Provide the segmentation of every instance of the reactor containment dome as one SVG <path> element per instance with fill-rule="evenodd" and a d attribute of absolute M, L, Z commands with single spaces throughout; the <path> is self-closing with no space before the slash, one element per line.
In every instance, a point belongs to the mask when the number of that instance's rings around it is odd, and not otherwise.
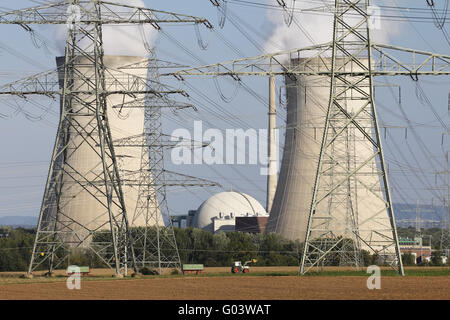
<path fill-rule="evenodd" d="M 194 216 L 192 226 L 198 228 L 215 233 L 221 231 L 234 231 L 235 229 L 236 217 L 261 217 L 268 216 L 267 212 L 257 200 L 247 194 L 233 191 L 223 192 L 214 195 L 201 204 Z"/>

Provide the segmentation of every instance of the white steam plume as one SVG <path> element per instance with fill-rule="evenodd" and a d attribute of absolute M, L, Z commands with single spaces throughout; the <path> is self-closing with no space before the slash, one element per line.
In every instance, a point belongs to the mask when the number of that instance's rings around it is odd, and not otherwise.
<path fill-rule="evenodd" d="M 265 45 L 265 51 L 269 53 L 280 51 L 280 49 L 285 50 L 300 48 L 308 46 L 330 42 L 332 40 L 333 18 L 332 14 L 328 14 L 312 12 L 297 12 L 300 10 L 315 8 L 322 6 L 326 3 L 333 9 L 335 5 L 328 1 L 316 1 L 312 2 L 306 1 L 286 1 L 286 5 L 290 6 L 291 2 L 295 3 L 294 19 L 289 28 L 285 22 L 285 15 L 288 15 L 282 11 L 268 9 L 267 12 L 268 19 L 273 26 L 273 31 Z M 381 20 L 379 29 L 372 30 L 372 40 L 379 42 L 388 42 L 389 38 L 401 31 L 397 23 Z M 274 0 L 268 0 L 268 3 L 273 4 Z M 377 1 L 379 3 L 384 1 Z"/>
<path fill-rule="evenodd" d="M 104 45 L 104 50 L 106 55 L 144 56 L 148 55 L 145 43 L 146 42 L 151 48 L 157 38 L 157 30 L 148 24 L 143 26 L 135 25 L 103 25 L 102 29 L 102 33 Z M 57 27 L 55 34 L 59 49 L 61 55 L 64 55 L 65 49 L 65 43 L 67 35 L 67 25 L 62 25 Z M 108 0 L 111 2 L 133 6 L 142 7 L 146 7 L 142 0 Z M 123 11 L 128 9 L 119 9 Z M 145 42 L 143 37 L 145 34 Z"/>

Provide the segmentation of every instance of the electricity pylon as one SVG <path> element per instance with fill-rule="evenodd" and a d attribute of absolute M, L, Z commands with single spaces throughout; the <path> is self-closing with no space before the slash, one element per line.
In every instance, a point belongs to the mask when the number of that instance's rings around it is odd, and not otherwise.
<path fill-rule="evenodd" d="M 444 181 L 445 185 L 437 188 L 438 192 L 440 191 L 443 193 L 442 198 L 442 214 L 440 224 L 441 222 L 441 227 L 440 248 L 444 251 L 446 255 L 450 255 L 450 218 L 449 205 L 450 197 L 449 172 L 450 174 L 449 167 L 449 150 L 445 154 L 445 158 L 446 166 L 445 170 L 434 173 L 437 175 L 445 174 L 445 178 Z"/>
<path fill-rule="evenodd" d="M 445 204 L 447 205 L 443 207 L 443 211 L 441 223 L 441 233 L 440 246 L 447 256 L 449 256 L 450 254 L 450 217 L 448 203 Z"/>
<path fill-rule="evenodd" d="M 172 91 L 158 92 L 151 81 L 130 75 L 116 76 L 105 67 L 102 34 L 102 26 L 106 24 L 149 24 L 159 30 L 162 23 L 182 23 L 205 24 L 208 28 L 212 27 L 206 19 L 191 16 L 97 0 L 68 0 L 30 8 L 0 13 L 0 24 L 15 24 L 23 26 L 30 30 L 29 24 L 67 24 L 67 32 L 64 66 L 58 70 L 63 79 L 63 85 L 59 88 L 58 73 L 48 72 L 2 87 L 0 91 L 4 94 L 24 96 L 28 94 L 60 95 L 62 105 L 59 125 L 37 227 L 28 274 L 47 263 L 50 274 L 65 261 L 73 248 L 88 248 L 119 276 L 129 263 L 136 270 L 136 262 L 122 188 L 121 180 L 107 115 L 107 97 L 118 94 L 130 97 L 141 95 L 164 95 L 173 93 Z M 94 197 L 103 208 L 88 225 L 79 223 L 75 217 L 67 212 L 74 200 Z M 72 161 L 76 150 L 82 149 L 95 154 L 97 158 L 89 162 L 86 168 L 75 167 Z M 70 190 L 70 197 L 64 196 L 68 190 Z"/>
<path fill-rule="evenodd" d="M 375 102 L 372 68 L 372 53 L 370 33 L 370 17 L 368 13 L 369 1 L 335 1 L 335 7 L 331 62 L 330 95 L 318 164 L 313 190 L 300 269 L 301 275 L 316 266 L 333 253 L 337 254 L 340 260 L 345 255 L 349 246 L 363 246 L 376 254 L 381 255 L 382 261 L 398 266 L 400 275 L 404 273 L 402 264 L 397 232 L 377 116 Z M 363 154 L 351 154 L 353 164 L 345 164 L 341 156 L 336 155 L 334 151 L 341 152 L 339 139 L 346 136 L 350 130 L 355 130 L 358 140 L 358 151 Z M 371 205 L 371 212 L 369 216 L 361 217 L 355 216 L 355 204 L 359 195 L 365 193 L 371 194 L 378 198 Z M 329 204 L 336 201 L 349 201 L 346 213 L 342 214 L 337 207 Z M 338 74 L 340 70 L 351 71 L 357 69 L 367 73 L 358 76 Z M 384 220 L 387 213 L 391 225 L 387 225 Z M 375 182 L 367 179 L 367 175 L 376 177 Z M 348 220 L 348 210 L 352 217 L 350 224 Z M 346 149 L 345 157 L 349 158 L 349 153 Z M 390 237 L 388 231 L 392 232 Z"/>
<path fill-rule="evenodd" d="M 177 102 L 164 96 L 149 96 L 145 99 L 115 106 L 119 108 L 143 108 L 145 121 L 143 134 L 114 141 L 115 148 L 126 147 L 136 147 L 141 148 L 141 163 L 140 168 L 137 172 L 125 173 L 128 177 L 124 184 L 135 185 L 138 189 L 138 199 L 131 223 L 134 249 L 136 254 L 136 262 L 139 267 L 146 267 L 157 268 L 161 274 L 163 268 L 181 268 L 181 263 L 167 201 L 166 187 L 220 186 L 219 184 L 203 179 L 192 177 L 169 171 L 164 168 L 164 149 L 177 147 L 198 148 L 206 147 L 210 144 L 186 140 L 181 140 L 163 133 L 162 128 L 162 108 L 183 109 L 193 107 L 192 105 Z M 143 68 L 148 69 L 150 78 L 159 81 L 159 66 L 164 68 L 171 67 L 171 63 L 158 64 L 153 49 L 150 53 L 150 59 L 138 64 L 125 66 L 124 68 Z M 145 220 L 144 226 L 139 222 Z"/>
<path fill-rule="evenodd" d="M 449 209 L 450 205 L 449 203 L 450 199 L 449 170 L 449 152 L 447 151 L 445 155 L 446 164 L 445 177 L 445 185 L 446 189 L 444 192 L 443 199 L 444 199 L 442 216 L 441 223 L 441 233 L 440 246 L 441 250 L 443 250 L 445 255 L 450 256 L 450 213 Z"/>
<path fill-rule="evenodd" d="M 450 56 L 446 55 L 376 43 L 371 40 L 371 28 L 377 17 L 369 16 L 370 0 L 336 0 L 331 12 L 334 16 L 333 37 L 330 42 L 303 48 L 235 60 L 178 71 L 174 73 L 178 78 L 189 75 L 202 76 L 230 76 L 238 80 L 240 76 L 259 76 L 282 75 L 295 80 L 297 76 L 327 76 L 330 94 L 323 130 L 323 135 L 309 211 L 297 213 L 308 217 L 304 240 L 304 250 L 301 259 L 299 273 L 304 274 L 310 270 L 336 257 L 343 262 L 351 260 L 356 265 L 359 259 L 353 252 L 364 249 L 378 256 L 381 261 L 397 269 L 400 274 L 404 275 L 395 220 L 376 111 L 373 80 L 375 76 L 409 76 L 416 82 L 421 75 L 450 75 Z M 362 216 L 357 204 L 360 194 L 369 194 L 376 200 Z M 353 147 L 342 147 L 352 134 L 357 136 L 352 145 L 358 144 L 358 150 L 366 150 L 364 154 L 357 153 Z M 376 183 L 367 183 L 366 176 L 378 177 Z M 335 208 L 345 208 L 343 213 L 336 214 Z M 329 9 L 324 7 L 316 9 L 322 12 Z"/>
<path fill-rule="evenodd" d="M 169 217 L 169 212 L 167 203 L 166 186 L 158 183 L 165 181 L 164 160 L 164 149 L 162 145 L 163 140 L 162 133 L 162 115 L 161 108 L 153 107 L 157 99 L 153 99 L 149 97 L 147 106 L 144 110 L 145 123 L 144 128 L 145 140 L 149 147 L 146 154 L 146 150 L 142 149 L 141 164 L 141 168 L 148 165 L 149 171 L 154 182 L 153 187 L 145 184 L 149 180 L 145 173 L 145 170 L 141 172 L 138 203 L 133 219 L 138 219 L 140 215 L 145 215 L 146 225 L 153 225 L 157 236 L 151 237 L 148 227 L 136 236 L 136 247 L 141 248 L 140 262 L 143 267 L 148 264 L 152 265 L 156 262 L 160 275 L 163 267 L 169 268 L 172 267 L 176 268 L 181 267 L 181 263 L 171 219 Z M 148 72 L 153 79 L 159 79 L 159 70 L 153 62 L 149 67 Z M 159 220 L 166 218 L 168 226 L 167 228 L 163 227 L 164 221 Z M 156 59 L 155 53 L 152 49 L 150 59 Z"/>
<path fill-rule="evenodd" d="M 220 187 L 219 183 L 181 174 L 164 169 L 164 164 L 163 160 L 164 150 L 178 147 L 189 148 L 201 148 L 209 146 L 203 143 L 196 143 L 189 140 L 181 141 L 173 137 L 145 127 L 145 133 L 140 135 L 114 141 L 114 145 L 119 151 L 121 147 L 134 147 L 141 148 L 141 160 L 140 169 L 135 172 L 127 172 L 123 173 L 124 180 L 123 185 L 132 186 L 138 189 L 137 205 L 130 223 L 133 235 L 133 245 L 136 257 L 136 262 L 139 267 L 145 267 L 158 268 L 160 275 L 163 269 L 180 267 L 180 259 L 167 201 L 166 188 L 171 187 Z M 141 106 L 146 109 L 153 106 Z M 156 163 L 155 158 L 162 159 Z M 159 140 L 154 138 L 159 135 Z M 142 219 L 146 222 L 141 224 Z"/>

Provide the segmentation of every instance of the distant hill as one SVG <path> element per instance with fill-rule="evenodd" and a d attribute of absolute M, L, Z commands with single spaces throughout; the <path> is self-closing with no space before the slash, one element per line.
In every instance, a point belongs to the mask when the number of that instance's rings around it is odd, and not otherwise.
<path fill-rule="evenodd" d="M 440 227 L 441 225 L 443 213 L 446 212 L 447 209 L 440 206 L 420 205 L 416 208 L 416 204 L 405 204 L 393 203 L 394 209 L 397 225 L 397 226 L 402 227 L 415 227 L 416 212 L 418 211 L 421 222 L 421 227 L 423 228 Z"/>
<path fill-rule="evenodd" d="M 0 217 L 0 226 L 9 226 L 15 228 L 19 227 L 26 228 L 36 228 L 38 217 L 26 216 L 7 216 L 3 217 Z"/>

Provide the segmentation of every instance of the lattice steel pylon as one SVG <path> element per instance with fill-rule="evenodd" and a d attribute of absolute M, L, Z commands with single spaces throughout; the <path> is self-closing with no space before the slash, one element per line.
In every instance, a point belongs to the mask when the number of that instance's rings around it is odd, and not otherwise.
<path fill-rule="evenodd" d="M 409 76 L 416 82 L 421 75 L 450 75 L 450 55 L 441 54 L 377 43 L 371 41 L 371 26 L 376 26 L 377 17 L 370 14 L 370 0 L 335 0 L 335 5 L 316 8 L 308 11 L 331 12 L 334 16 L 333 38 L 329 42 L 299 49 L 294 49 L 181 70 L 175 73 L 176 77 L 191 76 L 230 76 L 234 77 L 282 75 L 291 78 L 312 77 L 312 81 L 320 76 L 324 87 L 330 85 L 330 94 L 316 175 L 313 184 L 310 209 L 299 212 L 291 221 L 307 218 L 305 226 L 301 223 L 295 226 L 290 225 L 286 228 L 295 228 L 300 240 L 304 239 L 304 249 L 300 263 L 299 273 L 304 274 L 313 268 L 327 263 L 331 260 L 335 264 L 346 264 L 350 262 L 357 267 L 360 262 L 363 249 L 375 254 L 380 258 L 375 263 L 388 263 L 398 270 L 399 274 L 404 274 L 399 247 L 395 220 L 380 135 L 375 102 L 373 76 Z M 284 188 L 283 183 L 278 181 L 278 188 Z M 367 207 L 361 209 L 361 203 Z"/>
<path fill-rule="evenodd" d="M 378 255 L 382 262 L 397 266 L 400 274 L 404 274 L 393 209 L 375 104 L 373 77 L 370 16 L 368 15 L 369 1 L 365 1 L 335 1 L 335 7 L 331 63 L 330 95 L 311 203 L 307 225 L 303 252 L 300 265 L 300 273 L 303 274 L 334 254 L 340 259 L 357 250 L 348 250 L 354 246 L 358 246 Z M 367 199 L 372 202 L 370 216 L 355 217 L 353 203 L 357 203 L 359 196 L 371 195 Z M 358 141 L 354 143 L 358 152 L 349 152 L 341 141 L 352 129 Z M 366 71 L 363 75 L 339 74 L 339 71 L 353 71 Z M 348 202 L 343 208 L 333 203 L 342 201 Z M 359 266 L 356 258 L 351 265 Z M 372 179 L 366 177 L 376 177 L 375 184 Z"/>
<path fill-rule="evenodd" d="M 166 135 L 146 124 L 143 134 L 114 141 L 114 144 L 119 151 L 121 147 L 135 147 L 141 149 L 141 162 L 140 169 L 135 172 L 124 172 L 123 184 L 139 189 L 137 203 L 130 224 L 132 229 L 134 250 L 138 267 L 148 267 L 156 269 L 162 274 L 162 269 L 177 268 L 181 266 L 175 235 L 167 203 L 166 187 L 221 187 L 218 183 L 204 179 L 185 175 L 166 170 L 164 166 L 164 150 L 177 147 L 196 148 L 208 147 L 205 143 L 196 143 L 190 140 L 180 140 L 176 137 Z M 145 105 L 139 107 L 145 109 L 154 109 L 154 103 L 149 102 Z M 144 225 L 138 222 L 142 220 L 146 221 Z M 158 100 L 158 106 L 163 105 Z M 146 117 L 146 123 L 151 121 Z M 170 103 L 168 100 L 162 103 Z"/>
<path fill-rule="evenodd" d="M 449 206 L 450 196 L 449 173 L 450 173 L 449 168 L 449 150 L 445 154 L 445 158 L 446 168 L 443 172 L 438 172 L 435 174 L 445 174 L 445 185 L 443 189 L 443 201 L 441 223 L 441 228 L 440 247 L 447 256 L 450 255 L 450 213 Z"/>
<path fill-rule="evenodd" d="M 149 229 L 147 228 L 137 236 L 135 244 L 141 251 L 142 258 L 139 260 L 142 266 L 157 264 L 160 275 L 162 272 L 162 268 L 180 268 L 181 264 L 174 231 L 169 214 L 166 191 L 166 186 L 162 183 L 165 179 L 164 164 L 164 150 L 162 136 L 162 115 L 161 108 L 151 106 L 156 104 L 158 100 L 150 97 L 147 106 L 144 110 L 145 123 L 144 127 L 145 133 L 145 140 L 149 146 L 146 154 L 143 148 L 141 160 L 143 165 L 148 165 L 150 177 L 154 183 L 153 188 L 147 184 L 149 177 L 141 173 L 141 181 L 139 193 L 138 204 L 133 219 L 137 219 L 141 215 L 145 215 L 146 225 L 153 225 L 156 233 L 154 237 L 148 234 Z M 155 64 L 151 63 L 149 67 L 149 73 L 153 79 L 159 79 L 159 71 Z M 155 52 L 151 50 L 151 58 L 155 59 Z M 160 220 L 166 218 L 167 227 L 165 227 L 165 222 Z"/>
<path fill-rule="evenodd" d="M 150 24 L 158 30 L 161 23 L 190 23 L 210 25 L 206 19 L 179 14 L 97 0 L 68 0 L 21 10 L 0 13 L 0 24 L 16 24 L 24 26 L 31 24 L 68 24 L 64 66 L 56 72 L 45 73 L 2 87 L 0 93 L 23 96 L 27 94 L 61 95 L 61 114 L 36 232 L 28 274 L 46 264 L 50 274 L 56 268 L 62 266 L 73 249 L 80 248 L 90 250 L 119 276 L 130 264 L 136 272 L 136 263 L 120 175 L 108 120 L 106 99 L 111 95 L 136 96 L 145 94 L 152 95 L 164 95 L 172 92 L 158 92 L 153 82 L 131 75 L 112 72 L 105 67 L 102 34 L 102 24 Z M 80 223 L 70 209 L 75 199 L 81 200 L 93 197 L 102 209 L 96 212 L 89 223 Z M 95 159 L 89 159 L 84 162 L 76 161 L 73 156 L 85 150 L 96 155 Z M 63 84 L 59 89 L 58 73 L 62 74 Z"/>
<path fill-rule="evenodd" d="M 162 108 L 175 109 L 196 108 L 188 103 L 180 103 L 164 96 L 148 96 L 146 99 L 116 106 L 120 108 L 139 108 L 144 109 L 144 131 L 142 135 L 125 138 L 113 143 L 117 148 L 134 146 L 141 148 L 141 163 L 139 171 L 131 174 L 125 184 L 134 183 L 139 190 L 137 204 L 131 223 L 137 266 L 155 268 L 162 274 L 162 269 L 181 268 L 181 263 L 167 201 L 167 187 L 221 186 L 214 182 L 203 179 L 188 176 L 165 170 L 164 159 L 164 153 L 166 149 L 178 147 L 199 148 L 208 147 L 206 143 L 184 140 L 164 134 L 162 128 Z M 151 78 L 159 82 L 159 67 L 166 68 L 172 65 L 167 63 L 159 66 L 154 50 L 149 50 L 150 55 L 149 59 L 136 64 L 124 66 L 123 68 L 142 68 L 147 69 Z M 145 226 L 134 223 L 145 219 Z M 186 92 L 181 94 L 187 96 Z"/>
<path fill-rule="evenodd" d="M 441 232 L 440 243 L 440 247 L 444 252 L 447 256 L 450 255 L 450 214 L 449 209 L 448 202 L 446 202 L 443 207 L 442 217 L 441 222 Z"/>

